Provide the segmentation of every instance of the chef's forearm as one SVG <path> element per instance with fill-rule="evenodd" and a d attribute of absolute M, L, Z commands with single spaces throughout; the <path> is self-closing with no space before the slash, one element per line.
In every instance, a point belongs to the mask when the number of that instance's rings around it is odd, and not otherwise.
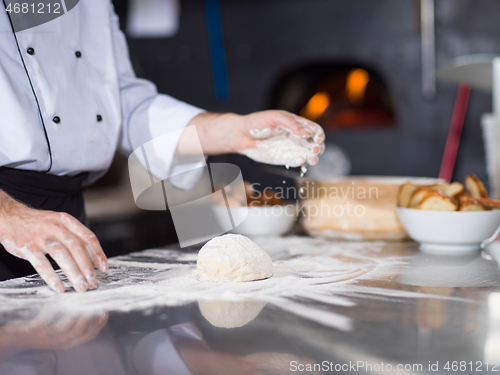
<path fill-rule="evenodd" d="M 9 221 L 10 217 L 20 210 L 27 207 L 22 204 L 11 197 L 6 193 L 0 189 L 0 243 L 2 243 L 5 229 Z"/>
<path fill-rule="evenodd" d="M 20 204 L 20 203 L 16 201 L 6 193 L 2 190 L 0 188 L 0 216 L 1 214 L 9 212 L 12 208 L 16 206 L 16 204 Z"/>
<path fill-rule="evenodd" d="M 238 135 L 238 125 L 243 116 L 231 113 L 220 113 L 206 112 L 198 115 L 192 119 L 188 126 L 195 126 L 204 155 L 214 155 L 228 153 L 232 153 L 237 151 Z M 196 154 L 198 150 L 197 144 L 197 140 L 192 138 L 190 132 L 185 132 L 181 138 L 176 149 L 176 156 L 183 156 Z"/>

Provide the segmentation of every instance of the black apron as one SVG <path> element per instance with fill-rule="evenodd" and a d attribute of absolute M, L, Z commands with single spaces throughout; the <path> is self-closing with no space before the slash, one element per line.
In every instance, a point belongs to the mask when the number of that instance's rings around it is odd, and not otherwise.
<path fill-rule="evenodd" d="M 31 208 L 61 212 L 65 212 L 73 216 L 85 224 L 87 224 L 84 208 L 83 192 L 82 183 L 87 177 L 89 173 L 82 173 L 76 176 L 57 176 L 39 172 L 29 171 L 0 167 L 0 189 L 18 201 L 27 205 Z M 0 244 L 0 281 L 9 279 L 19 277 L 35 274 L 36 272 L 29 262 L 18 258 L 10 254 Z"/>

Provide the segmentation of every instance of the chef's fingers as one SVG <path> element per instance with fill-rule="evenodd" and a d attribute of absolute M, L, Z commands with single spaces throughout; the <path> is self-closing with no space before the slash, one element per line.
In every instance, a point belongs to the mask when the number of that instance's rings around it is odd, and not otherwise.
<path fill-rule="evenodd" d="M 51 289 L 57 292 L 61 293 L 65 292 L 66 288 L 59 277 L 54 270 L 48 259 L 46 257 L 41 251 L 37 253 L 31 253 L 27 259 L 38 273 Z"/>
<path fill-rule="evenodd" d="M 305 137 L 309 137 L 313 136 L 312 130 L 302 125 L 296 118 L 300 117 L 286 111 L 272 111 L 275 117 L 274 120 L 276 127 L 289 131 L 298 136 Z"/>
<path fill-rule="evenodd" d="M 316 123 L 304 118 L 300 116 L 295 115 L 295 121 L 302 127 L 309 130 L 311 132 L 311 136 L 314 142 L 314 143 L 319 144 L 323 143 L 325 139 L 325 136 L 324 131 L 320 125 Z"/>
<path fill-rule="evenodd" d="M 97 280 L 96 275 L 94 270 L 94 266 L 89 256 L 89 253 L 85 244 L 81 239 L 81 238 L 75 235 L 67 229 L 63 229 L 64 233 L 63 233 L 58 237 L 61 242 L 69 251 L 71 255 L 75 261 L 78 267 L 84 276 L 90 289 L 95 289 L 97 286 Z"/>
<path fill-rule="evenodd" d="M 324 143 L 319 147 L 321 148 L 320 151 L 320 155 L 324 153 L 326 147 Z"/>
<path fill-rule="evenodd" d="M 316 165 L 317 164 L 319 160 L 317 156 L 312 156 L 308 157 L 308 161 L 307 159 L 308 164 L 312 165 Z"/>
<path fill-rule="evenodd" d="M 318 146 L 319 150 L 317 150 L 319 152 L 316 152 L 316 148 L 314 150 L 315 155 L 322 155 L 325 149 L 325 145 L 324 143 L 319 145 Z"/>
<path fill-rule="evenodd" d="M 324 151 L 324 144 L 319 145 L 315 144 L 314 143 L 315 146 L 311 148 L 307 158 L 307 163 L 310 165 L 315 165 L 318 163 L 319 159 L 319 155 L 321 155 Z"/>
<path fill-rule="evenodd" d="M 92 261 L 99 271 L 104 272 L 108 271 L 108 263 L 107 258 L 96 236 L 91 232 L 87 237 L 87 241 L 92 244 L 87 249 L 92 260 Z"/>
<path fill-rule="evenodd" d="M 46 245 L 46 251 L 56 262 L 63 271 L 77 292 L 85 292 L 88 288 L 88 284 L 86 280 L 71 254 L 66 247 L 59 242 L 53 241 Z"/>
<path fill-rule="evenodd" d="M 324 142 L 325 138 L 324 130 L 323 129 L 320 125 L 312 121 L 306 119 L 302 117 L 298 116 L 298 122 L 304 127 L 312 132 L 312 137 L 314 142 L 318 144 L 320 144 Z"/>
<path fill-rule="evenodd" d="M 299 155 L 301 156 L 293 156 L 291 157 L 287 160 L 285 160 L 284 164 L 289 166 L 290 167 L 299 167 L 305 164 L 307 160 L 307 157 L 303 155 Z"/>
<path fill-rule="evenodd" d="M 106 256 L 95 234 L 82 224 L 76 219 L 70 215 L 64 213 L 60 213 L 61 220 L 68 229 L 79 237 L 85 243 L 85 247 L 89 254 L 91 258 L 94 265 L 102 272 L 106 272 L 108 269 L 108 265 Z"/>
<path fill-rule="evenodd" d="M 290 139 L 295 139 L 300 146 L 307 148 L 315 155 L 320 155 L 324 152 L 325 147 L 324 143 L 318 144 L 314 142 L 313 142 L 311 138 L 305 139 L 303 138 L 293 137 Z"/>

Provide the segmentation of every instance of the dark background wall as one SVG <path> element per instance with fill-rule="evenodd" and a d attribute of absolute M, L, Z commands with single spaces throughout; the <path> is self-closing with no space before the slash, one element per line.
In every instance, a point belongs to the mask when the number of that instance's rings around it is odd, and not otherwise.
<path fill-rule="evenodd" d="M 244 113 L 270 108 L 275 101 L 272 96 L 279 81 L 291 71 L 308 65 L 350 63 L 369 67 L 384 79 L 392 99 L 396 115 L 396 126 L 388 128 L 333 131 L 327 133 L 327 142 L 336 143 L 346 151 L 352 162 L 352 173 L 360 175 L 407 175 L 437 177 L 458 85 L 437 81 L 437 95 L 431 100 L 422 96 L 419 0 L 220 0 L 223 32 L 229 77 L 230 99 L 221 104 L 215 98 L 204 0 L 181 0 L 180 30 L 174 37 L 158 39 L 128 39 L 131 58 L 138 76 L 152 80 L 160 91 L 208 110 Z M 475 53 L 500 53 L 500 0 L 436 0 L 436 50 L 438 67 L 445 65 L 454 57 Z M 177 242 L 170 212 L 140 211 L 125 217 L 121 215 L 91 220 L 91 226 L 109 256 Z M 480 115 L 491 110 L 491 94 L 472 90 L 454 177 L 462 181 L 466 174 L 473 172 L 486 181 L 485 161 L 480 123 Z M 265 168 L 243 156 L 229 155 L 211 159 L 233 162 L 241 166 L 244 179 L 266 185 L 286 187 L 294 183 L 292 179 L 265 174 Z M 117 156 L 114 167 L 96 186 L 111 186 L 122 179 L 126 170 L 126 159 Z M 127 21 L 127 0 L 113 0 L 124 29 Z"/>
<path fill-rule="evenodd" d="M 269 108 L 273 88 L 280 78 L 291 69 L 311 63 L 328 62 L 334 63 L 343 62 L 361 63 L 371 67 L 385 78 L 395 106 L 398 126 L 389 129 L 328 132 L 326 141 L 336 143 L 345 149 L 352 161 L 352 174 L 437 176 L 457 88 L 455 84 L 438 81 L 436 98 L 426 100 L 422 94 L 419 13 L 419 0 L 220 0 L 230 88 L 230 99 L 224 103 L 217 102 L 214 94 L 204 6 L 204 0 L 180 0 L 182 8 L 179 33 L 172 38 L 158 39 L 129 39 L 130 54 L 138 75 L 154 81 L 160 91 L 209 110 L 245 113 Z M 500 3 L 496 0 L 436 0 L 436 39 L 437 67 L 445 65 L 454 57 L 474 53 L 495 53 L 500 51 Z M 483 144 L 480 123 L 480 114 L 491 111 L 491 95 L 473 90 L 467 115 L 454 178 L 462 180 L 466 174 L 473 172 L 486 180 Z M 258 180 L 262 176 L 255 164 L 242 157 L 230 156 L 225 158 L 242 165 L 245 179 Z M 122 0 L 115 0 L 115 6 L 124 26 L 127 18 L 127 2 Z"/>

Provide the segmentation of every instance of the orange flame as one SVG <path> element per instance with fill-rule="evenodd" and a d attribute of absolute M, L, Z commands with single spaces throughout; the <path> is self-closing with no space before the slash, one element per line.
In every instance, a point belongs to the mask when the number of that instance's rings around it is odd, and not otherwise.
<path fill-rule="evenodd" d="M 346 85 L 346 93 L 349 100 L 353 105 L 359 105 L 363 103 L 365 96 L 366 87 L 370 78 L 369 74 L 366 70 L 359 68 L 350 71 L 347 78 Z"/>
<path fill-rule="evenodd" d="M 312 96 L 304 108 L 300 111 L 300 115 L 309 119 L 313 121 L 320 117 L 323 114 L 330 104 L 330 96 L 325 92 L 319 92 Z"/>

